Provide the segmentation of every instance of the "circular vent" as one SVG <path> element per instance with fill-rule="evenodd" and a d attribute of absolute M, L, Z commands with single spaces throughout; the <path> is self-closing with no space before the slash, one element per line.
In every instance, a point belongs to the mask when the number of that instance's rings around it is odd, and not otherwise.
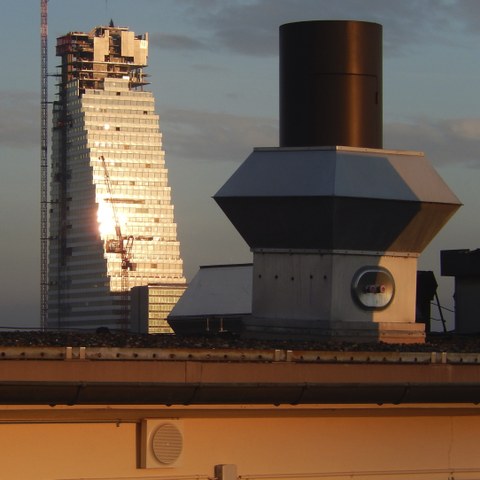
<path fill-rule="evenodd" d="M 155 458 L 161 463 L 167 465 L 173 464 L 179 457 L 181 453 L 183 445 L 183 438 L 179 429 L 174 424 L 163 424 L 156 429 L 152 437 L 152 448 Z"/>
<path fill-rule="evenodd" d="M 368 266 L 362 268 L 355 273 L 352 282 L 352 291 L 353 297 L 359 306 L 365 309 L 372 310 L 380 310 L 385 308 L 390 304 L 393 299 L 395 291 L 395 283 L 392 274 L 385 268 L 378 266 Z"/>

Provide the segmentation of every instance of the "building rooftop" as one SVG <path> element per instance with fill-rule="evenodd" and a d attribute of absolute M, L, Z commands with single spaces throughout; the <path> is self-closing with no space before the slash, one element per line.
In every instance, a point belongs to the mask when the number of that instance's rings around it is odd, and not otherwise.
<path fill-rule="evenodd" d="M 424 352 L 479 353 L 480 357 L 480 335 L 460 335 L 452 333 L 432 333 L 428 335 L 425 344 L 390 344 L 379 342 L 356 343 L 331 340 L 309 340 L 289 339 L 273 340 L 240 338 L 227 332 L 223 335 L 194 337 L 190 336 L 179 336 L 168 334 L 161 334 L 155 335 L 115 332 L 100 328 L 98 333 L 90 333 L 70 331 L 43 332 L 39 331 L 8 331 L 0 332 L 0 351 L 8 347 L 72 347 L 144 349 L 154 349 L 167 350 L 171 349 L 192 350 L 203 350 L 214 351 L 220 349 L 225 349 L 237 352 L 255 350 L 273 350 L 351 352 Z"/>
<path fill-rule="evenodd" d="M 7 405 L 154 405 L 244 405 L 381 404 L 475 404 L 480 402 L 480 337 L 445 335 L 431 336 L 424 345 L 408 345 L 270 341 L 254 341 L 229 337 L 182 338 L 172 335 L 137 335 L 105 332 L 96 334 L 25 331 L 21 332 L 2 332 L 0 338 L 0 404 Z"/>
<path fill-rule="evenodd" d="M 147 335 L 21 332 L 3 332 L 0 338 L 0 404 L 67 405 L 126 404 L 194 405 L 243 404 L 326 404 L 473 403 L 480 402 L 480 356 L 477 337 L 459 338 L 447 336 L 431 338 L 425 345 L 400 345 L 303 342 L 254 342 L 227 337 L 219 338 L 181 338 L 170 335 Z"/>

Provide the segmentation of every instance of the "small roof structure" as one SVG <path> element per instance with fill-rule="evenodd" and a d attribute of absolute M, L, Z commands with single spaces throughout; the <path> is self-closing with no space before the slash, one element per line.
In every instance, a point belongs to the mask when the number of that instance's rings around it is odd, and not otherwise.
<path fill-rule="evenodd" d="M 214 316 L 245 315 L 251 314 L 252 288 L 252 274 L 253 268 L 252 264 L 235 264 L 231 265 L 202 266 L 191 282 L 187 290 L 174 307 L 169 317 L 196 317 L 201 316 L 205 317 Z"/>

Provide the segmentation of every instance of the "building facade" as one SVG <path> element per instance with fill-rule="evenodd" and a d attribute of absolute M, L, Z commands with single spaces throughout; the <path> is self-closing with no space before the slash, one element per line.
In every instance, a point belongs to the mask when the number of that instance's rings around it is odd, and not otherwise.
<path fill-rule="evenodd" d="M 263 350 L 232 348 L 201 349 L 178 345 L 174 348 L 47 347 L 1 347 L 0 370 L 0 456 L 3 478 L 14 480 L 339 480 L 475 480 L 480 478 L 480 445 L 476 438 L 480 425 L 478 353 L 427 352 Z"/>
<path fill-rule="evenodd" d="M 108 27 L 97 27 L 88 33 L 72 32 L 57 39 L 57 54 L 61 59 L 61 70 L 58 94 L 53 109 L 49 269 L 49 328 L 97 328 L 130 329 L 129 292 L 132 287 L 154 283 L 184 285 L 183 268 L 162 144 L 162 139 L 152 93 L 144 90 L 147 83 L 144 71 L 148 56 L 148 35 L 137 35 L 123 27 L 116 27 L 112 24 Z"/>
<path fill-rule="evenodd" d="M 179 299 L 185 291 L 186 287 L 185 283 L 175 284 L 170 283 L 166 284 L 151 284 L 143 286 L 133 287 L 130 292 L 130 317 L 132 330 L 141 333 L 149 333 L 172 334 L 174 333 L 167 320 L 167 318 Z"/>

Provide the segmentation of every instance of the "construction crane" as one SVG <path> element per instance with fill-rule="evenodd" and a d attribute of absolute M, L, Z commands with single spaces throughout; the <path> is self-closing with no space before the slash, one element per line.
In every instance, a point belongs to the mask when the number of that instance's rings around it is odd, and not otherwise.
<path fill-rule="evenodd" d="M 114 220 L 116 238 L 112 239 L 107 239 L 105 246 L 106 253 L 113 253 L 121 255 L 121 288 L 124 328 L 128 327 L 128 297 L 129 287 L 128 274 L 132 267 L 132 262 L 131 262 L 134 237 L 130 235 L 126 237 L 122 235 L 121 228 L 113 196 L 110 177 L 104 156 L 103 155 L 98 158 L 101 160 L 104 172 L 104 178 L 112 209 Z"/>
<path fill-rule="evenodd" d="M 40 203 L 41 207 L 40 218 L 40 268 L 41 272 L 40 287 L 40 325 L 42 330 L 46 330 L 48 318 L 48 18 L 48 0 L 41 0 L 41 26 L 40 30 L 41 38 L 41 162 L 40 166 L 41 188 L 40 187 L 41 194 Z"/>

